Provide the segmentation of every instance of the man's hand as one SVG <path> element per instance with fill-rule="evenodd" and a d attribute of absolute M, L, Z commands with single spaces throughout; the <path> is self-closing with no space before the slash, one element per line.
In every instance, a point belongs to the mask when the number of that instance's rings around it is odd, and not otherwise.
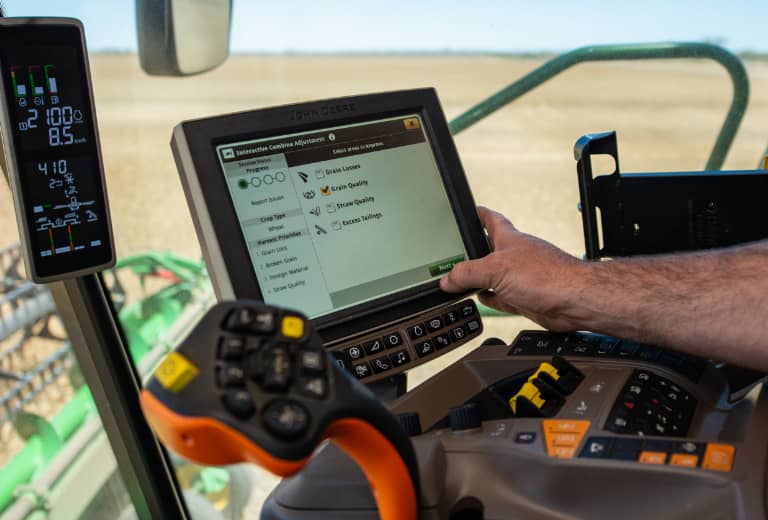
<path fill-rule="evenodd" d="M 479 216 L 489 235 L 493 252 L 484 258 L 458 263 L 441 281 L 441 288 L 447 292 L 458 292 L 469 289 L 490 289 L 479 295 L 480 302 L 502 311 L 521 314 L 550 329 L 561 331 L 573 330 L 577 326 L 567 312 L 571 302 L 578 298 L 584 284 L 585 263 L 542 240 L 518 231 L 502 214 L 483 207 L 478 207 Z"/>
<path fill-rule="evenodd" d="M 491 239 L 493 252 L 481 259 L 459 263 L 441 281 L 441 288 L 449 293 L 470 289 L 491 289 L 480 295 L 480 302 L 500 310 L 521 314 L 550 329 L 558 331 L 587 330 L 677 349 L 693 354 L 768 371 L 768 241 L 719 250 L 683 254 L 619 259 L 606 262 L 584 262 L 539 239 L 520 232 L 502 215 L 485 208 L 478 208 L 481 220 Z"/>

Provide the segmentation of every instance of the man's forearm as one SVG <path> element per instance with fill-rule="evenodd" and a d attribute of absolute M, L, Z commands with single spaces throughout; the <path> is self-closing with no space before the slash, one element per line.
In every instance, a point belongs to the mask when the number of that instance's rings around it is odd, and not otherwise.
<path fill-rule="evenodd" d="M 589 264 L 584 266 L 582 280 L 568 307 L 568 318 L 581 328 L 667 346 L 699 355 L 768 370 L 768 241 L 755 244 L 718 251 L 659 257 L 646 257 Z"/>

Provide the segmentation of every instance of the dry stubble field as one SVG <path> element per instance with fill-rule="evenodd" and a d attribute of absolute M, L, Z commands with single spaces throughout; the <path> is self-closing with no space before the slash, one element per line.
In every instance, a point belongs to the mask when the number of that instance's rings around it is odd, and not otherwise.
<path fill-rule="evenodd" d="M 181 120 L 266 106 L 334 96 L 428 86 L 436 87 L 449 119 L 538 66 L 541 60 L 496 57 L 448 56 L 407 57 L 367 56 L 235 56 L 216 71 L 190 78 L 149 78 L 140 71 L 136 55 L 96 55 L 92 57 L 93 80 L 113 219 L 119 256 L 146 250 L 169 250 L 198 258 L 200 252 L 168 144 L 173 126 Z M 578 255 L 583 251 L 579 216 L 575 209 L 578 196 L 572 145 L 583 133 L 618 129 L 622 170 L 631 171 L 697 169 L 703 167 L 729 103 L 732 88 L 724 70 L 709 61 L 621 62 L 578 66 L 462 133 L 456 140 L 476 201 L 506 213 L 521 229 L 537 234 Z M 754 168 L 768 141 L 768 63 L 747 63 L 752 83 L 751 105 L 726 163 L 726 168 Z M 486 320 L 487 334 L 511 339 L 518 329 L 531 325 L 519 318 Z M 16 232 L 8 189 L 0 188 L 0 221 L 6 242 L 14 241 Z M 413 385 L 478 344 L 474 343 L 415 373 L 410 380 Z M 265 478 L 259 490 L 266 492 L 274 482 Z"/>

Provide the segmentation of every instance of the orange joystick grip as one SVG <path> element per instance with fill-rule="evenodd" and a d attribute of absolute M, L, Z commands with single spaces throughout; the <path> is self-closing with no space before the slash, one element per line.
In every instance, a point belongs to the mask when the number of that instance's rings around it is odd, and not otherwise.
<path fill-rule="evenodd" d="M 203 464 L 222 465 L 244 462 L 257 464 L 280 476 L 289 476 L 301 470 L 319 444 L 327 438 L 336 443 L 361 467 L 371 486 L 382 520 L 406 520 L 418 518 L 420 497 L 417 460 L 410 439 L 396 419 L 366 387 L 336 366 L 303 315 L 252 301 L 221 302 L 210 309 L 180 346 L 163 360 L 142 392 L 141 405 L 150 425 L 164 444 L 186 458 Z"/>

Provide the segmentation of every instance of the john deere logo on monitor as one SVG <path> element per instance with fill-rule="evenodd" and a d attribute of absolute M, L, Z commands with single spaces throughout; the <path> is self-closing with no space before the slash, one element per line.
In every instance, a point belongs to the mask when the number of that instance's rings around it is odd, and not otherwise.
<path fill-rule="evenodd" d="M 309 120 L 356 111 L 355 103 L 338 103 L 340 104 L 322 105 L 312 108 L 299 110 L 291 109 L 289 111 L 289 119 L 293 121 L 298 121 Z"/>
<path fill-rule="evenodd" d="M 223 149 L 222 152 L 222 157 L 225 159 L 231 159 L 235 158 L 235 154 L 233 149 L 229 148 L 227 149 Z"/>

